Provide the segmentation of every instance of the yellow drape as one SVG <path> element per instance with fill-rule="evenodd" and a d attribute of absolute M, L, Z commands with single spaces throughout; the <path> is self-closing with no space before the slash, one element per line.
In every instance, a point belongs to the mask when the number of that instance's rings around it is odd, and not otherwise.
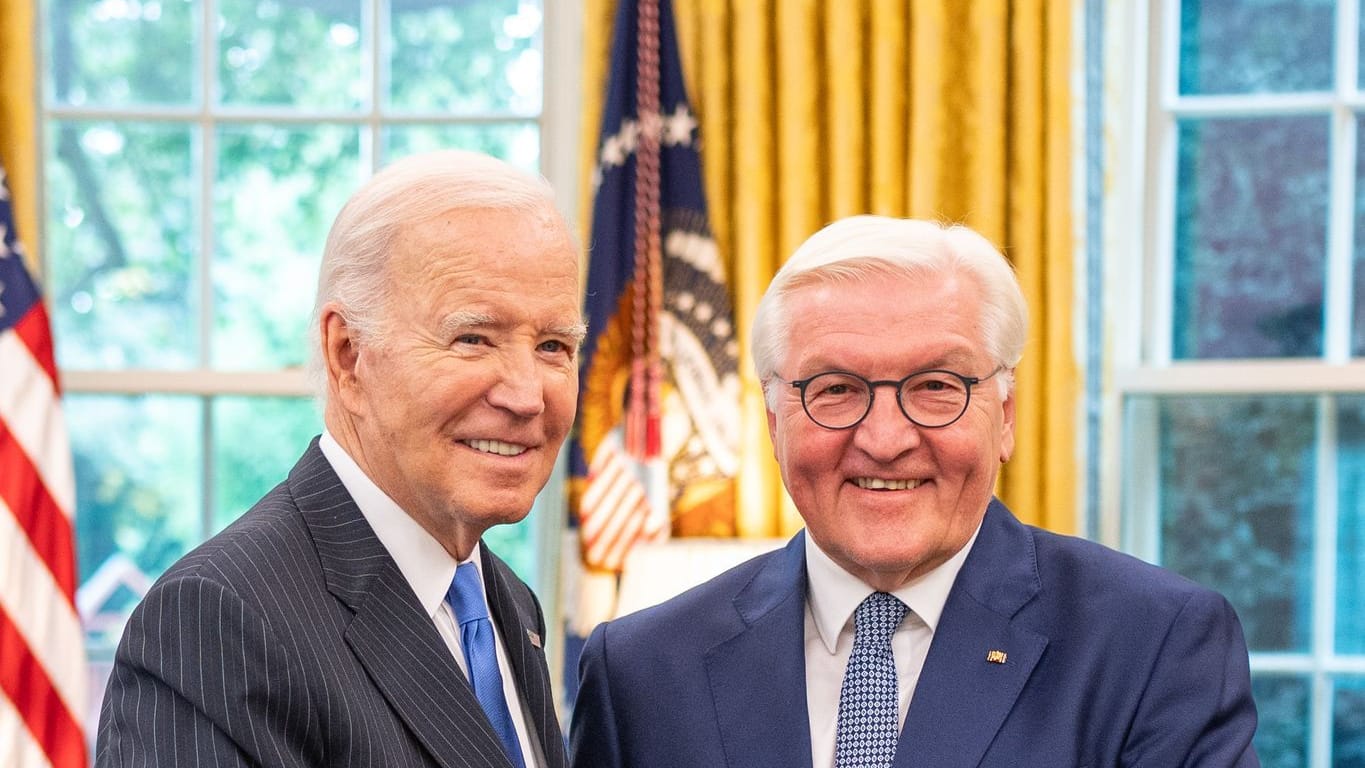
<path fill-rule="evenodd" d="M 30 268 L 37 270 L 39 263 L 37 211 L 37 151 L 35 110 L 37 95 L 34 67 L 35 3 L 31 0 L 0 0 L 0 164 L 4 168 L 12 195 L 17 229 L 27 250 Z"/>
<path fill-rule="evenodd" d="M 806 237 L 834 218 L 865 212 L 963 222 L 1000 244 L 1016 267 L 1031 309 L 1030 341 L 1016 379 L 1016 454 L 1001 474 L 1000 495 L 1023 520 L 1061 531 L 1075 530 L 1078 461 L 1075 436 L 1079 374 L 1072 347 L 1074 233 L 1071 206 L 1071 88 L 1073 0 L 673 0 L 689 94 L 700 124 L 711 228 L 730 268 L 738 327 L 744 331 L 743 453 L 736 526 L 741 536 L 787 535 L 801 524 L 781 488 L 768 440 L 762 399 L 748 359 L 747 333 L 758 298 L 780 263 Z M 598 137 L 615 0 L 586 0 L 582 143 L 584 211 L 591 208 L 587 185 Z"/>

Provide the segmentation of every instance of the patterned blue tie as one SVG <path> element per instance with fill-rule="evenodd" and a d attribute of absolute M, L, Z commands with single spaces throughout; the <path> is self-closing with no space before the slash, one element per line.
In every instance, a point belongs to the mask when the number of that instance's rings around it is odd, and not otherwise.
<path fill-rule="evenodd" d="M 479 702 L 503 744 L 509 760 L 517 768 L 525 768 L 522 754 L 505 697 L 497 659 L 493 632 L 478 571 L 471 561 L 459 565 L 446 597 L 460 626 L 461 640 L 470 681 Z"/>
<path fill-rule="evenodd" d="M 894 758 L 898 736 L 898 696 L 897 673 L 890 640 L 907 611 L 906 606 L 890 593 L 874 592 L 859 605 L 854 614 L 854 643 L 841 689 L 837 722 L 835 768 L 888 768 Z"/>

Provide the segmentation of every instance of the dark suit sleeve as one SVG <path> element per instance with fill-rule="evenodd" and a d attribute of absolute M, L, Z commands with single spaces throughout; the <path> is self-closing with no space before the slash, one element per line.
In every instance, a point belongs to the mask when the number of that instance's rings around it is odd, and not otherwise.
<path fill-rule="evenodd" d="M 579 689 L 573 708 L 570 731 L 571 763 L 576 768 L 619 768 L 625 765 L 622 761 L 620 736 L 616 713 L 613 705 L 608 668 L 606 636 L 609 624 L 600 624 L 592 631 L 581 654 L 579 664 Z"/>
<path fill-rule="evenodd" d="M 1239 768 L 1253 768 L 1260 765 L 1251 745 L 1257 718 L 1251 691 L 1247 648 L 1241 625 L 1228 601 L 1216 593 L 1201 591 L 1194 594 L 1171 623 L 1147 685 L 1124 750 L 1123 766 L 1235 766 Z"/>
<path fill-rule="evenodd" d="M 271 638 L 269 625 L 235 594 L 210 580 L 193 575 L 159 582 L 133 613 L 116 654 L 114 668 L 104 700 L 98 738 L 96 764 L 99 768 L 122 766 L 299 766 L 323 764 L 321 756 L 306 754 L 309 735 L 318 733 L 318 725 L 308 711 L 300 674 L 292 666 L 280 644 Z"/>

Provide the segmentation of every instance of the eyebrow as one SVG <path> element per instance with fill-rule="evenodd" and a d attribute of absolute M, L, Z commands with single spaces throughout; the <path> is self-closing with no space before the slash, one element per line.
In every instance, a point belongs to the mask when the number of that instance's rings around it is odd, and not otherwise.
<path fill-rule="evenodd" d="M 583 322 L 559 326 L 553 326 L 548 330 L 551 334 L 564 336 L 573 340 L 576 345 L 581 345 L 585 339 L 587 334 L 587 324 Z"/>
<path fill-rule="evenodd" d="M 447 334 L 454 335 L 473 329 L 501 328 L 507 325 L 488 313 L 462 310 L 449 313 L 440 322 L 440 329 Z M 587 325 L 582 322 L 552 325 L 544 330 L 548 334 L 567 337 L 580 346 L 587 334 Z"/>
<path fill-rule="evenodd" d="M 477 328 L 497 327 L 499 324 L 493 316 L 487 313 L 468 311 L 455 311 L 444 316 L 440 323 L 440 330 L 448 334 L 453 335 L 466 330 Z"/>
<path fill-rule="evenodd" d="M 971 352 L 951 351 L 933 359 L 925 366 L 918 370 L 945 369 L 959 371 L 973 362 Z"/>

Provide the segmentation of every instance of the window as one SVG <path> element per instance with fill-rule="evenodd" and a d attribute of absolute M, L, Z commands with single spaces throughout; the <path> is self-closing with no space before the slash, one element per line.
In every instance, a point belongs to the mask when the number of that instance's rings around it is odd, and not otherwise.
<path fill-rule="evenodd" d="M 93 677 L 92 717 L 127 613 L 154 578 L 189 549 L 230 522 L 283 477 L 321 424 L 302 370 L 309 356 L 306 328 L 325 231 L 342 202 L 373 169 L 400 155 L 448 145 L 483 150 L 549 176 L 559 187 L 561 205 L 573 200 L 578 9 L 563 1 L 543 9 L 540 0 L 472 0 L 456 3 L 389 0 L 44 0 L 42 11 L 44 237 L 47 281 L 78 484 L 79 607 L 86 622 Z M 491 542 L 545 598 L 554 616 L 561 507 L 554 482 L 526 524 L 489 532 Z"/>
<path fill-rule="evenodd" d="M 1105 158 L 1119 182 L 1104 206 L 1108 327 L 1113 341 L 1100 481 L 1104 508 L 1119 511 L 1101 518 L 1103 537 L 1225 593 L 1238 608 L 1252 654 L 1253 685 L 1262 721 L 1255 742 L 1265 766 L 1365 766 L 1365 296 L 1365 130 L 1365 68 L 1360 53 L 1365 26 L 1358 0 L 1240 1 L 1166 0 L 1151 7 L 1106 5 L 1107 123 L 1115 130 Z M 1132 39 L 1152 41 L 1148 50 L 1134 49 Z"/>

